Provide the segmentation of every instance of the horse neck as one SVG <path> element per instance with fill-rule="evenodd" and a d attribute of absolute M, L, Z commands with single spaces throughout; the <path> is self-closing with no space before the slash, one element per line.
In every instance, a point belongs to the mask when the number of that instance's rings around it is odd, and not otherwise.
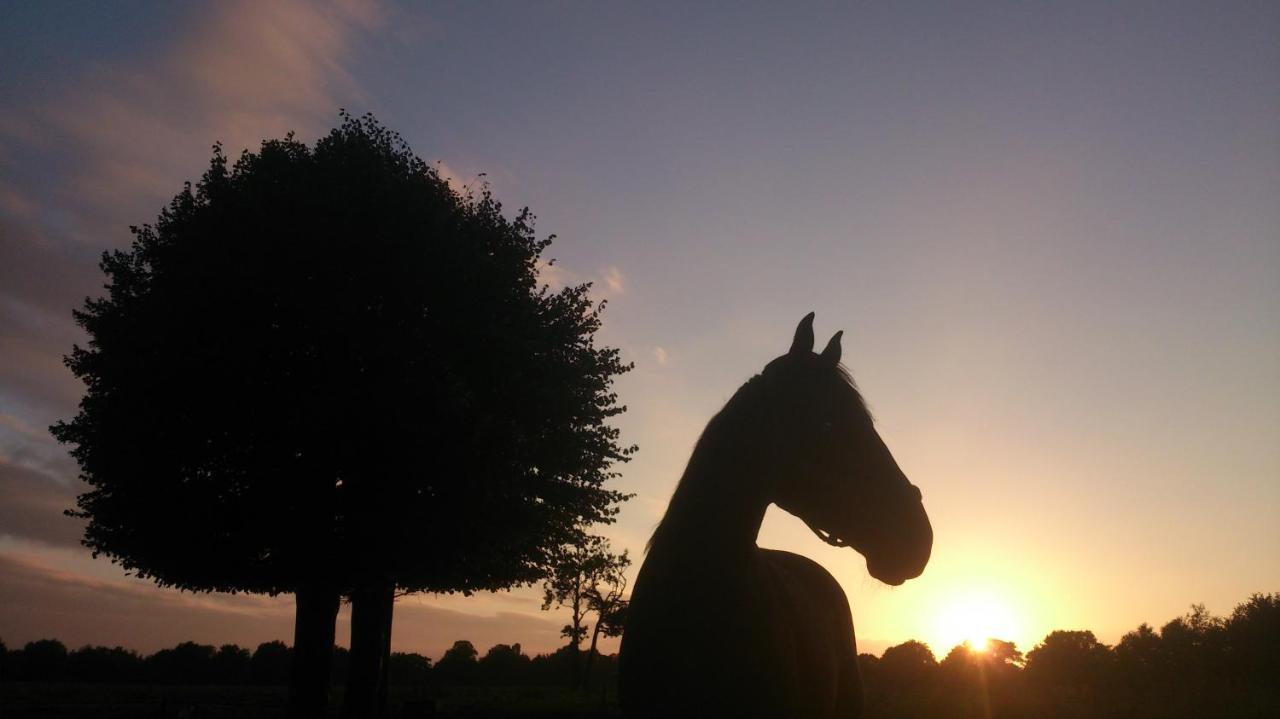
<path fill-rule="evenodd" d="M 741 417 L 727 417 L 724 411 L 710 423 L 697 445 L 654 539 L 654 550 L 668 550 L 677 555 L 705 557 L 709 554 L 743 556 L 753 552 L 760 525 L 770 501 L 768 464 L 764 461 L 765 447 L 749 420 Z"/>

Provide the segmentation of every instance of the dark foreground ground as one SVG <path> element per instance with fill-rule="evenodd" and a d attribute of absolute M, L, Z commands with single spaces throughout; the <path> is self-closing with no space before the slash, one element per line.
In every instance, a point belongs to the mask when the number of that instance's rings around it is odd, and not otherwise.
<path fill-rule="evenodd" d="M 0 682 L 0 719 L 76 719 L 92 717 L 106 719 L 220 719 L 224 718 L 271 719 L 285 716 L 286 693 L 283 687 L 122 685 Z M 393 688 L 391 694 L 391 716 L 411 718 L 438 716 L 487 718 L 510 717 L 532 718 L 571 717 L 610 719 L 621 716 L 613 697 L 583 696 L 563 689 L 543 687 L 444 687 L 427 691 Z M 331 716 L 337 716 L 342 694 L 337 692 L 331 704 Z"/>
<path fill-rule="evenodd" d="M 193 686 L 8 682 L 0 684 L 0 719 L 78 719 L 90 717 L 108 719 L 220 719 L 225 718 L 266 719 L 286 716 L 284 687 L 238 686 Z M 1136 700 L 1132 698 L 1103 700 L 1076 694 L 1047 702 L 1031 697 L 985 696 L 983 701 L 966 701 L 907 691 L 893 697 L 870 697 L 865 708 L 865 719 L 1280 719 L 1280 698 L 1274 689 L 1241 689 L 1211 700 L 1199 695 L 1148 695 Z M 528 687 L 401 687 L 392 689 L 390 717 L 412 719 L 431 717 L 621 719 L 614 696 L 587 696 L 559 688 L 532 686 Z M 342 697 L 339 689 L 331 702 L 330 717 L 338 717 Z"/>

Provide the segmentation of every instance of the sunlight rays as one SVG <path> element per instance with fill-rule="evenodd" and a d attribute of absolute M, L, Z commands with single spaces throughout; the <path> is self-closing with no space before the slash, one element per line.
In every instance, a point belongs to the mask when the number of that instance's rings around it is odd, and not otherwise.
<path fill-rule="evenodd" d="M 987 589 L 976 589 L 942 599 L 936 613 L 931 637 L 934 650 L 941 655 L 956 645 L 967 643 L 971 650 L 980 652 L 986 649 L 990 638 L 1008 638 L 1022 635 L 1023 619 L 1006 597 Z"/>

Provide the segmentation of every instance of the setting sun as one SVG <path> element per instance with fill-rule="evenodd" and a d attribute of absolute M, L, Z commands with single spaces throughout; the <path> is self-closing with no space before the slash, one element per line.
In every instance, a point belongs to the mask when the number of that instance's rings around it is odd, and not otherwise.
<path fill-rule="evenodd" d="M 933 650 L 941 656 L 958 644 L 967 643 L 973 651 L 984 651 L 990 638 L 1009 638 L 1021 635 L 1022 619 L 1005 599 L 989 591 L 974 591 L 950 598 L 937 612 L 933 637 Z"/>

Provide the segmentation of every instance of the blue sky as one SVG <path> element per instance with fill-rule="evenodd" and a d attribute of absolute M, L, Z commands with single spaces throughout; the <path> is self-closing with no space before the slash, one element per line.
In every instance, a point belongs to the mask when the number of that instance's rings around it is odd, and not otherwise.
<path fill-rule="evenodd" d="M 531 206 L 562 270 L 551 281 L 590 281 L 609 303 L 604 336 L 637 365 L 621 384 L 624 438 L 642 445 L 618 486 L 637 495 L 608 534 L 638 556 L 704 423 L 744 380 L 785 348 L 798 317 L 814 309 L 819 333 L 845 329 L 845 356 L 901 466 L 922 490 L 939 535 L 933 564 L 922 578 L 894 590 L 874 584 L 856 556 L 820 545 L 797 520 L 771 509 L 760 542 L 817 557 L 845 586 L 868 648 L 908 638 L 950 642 L 968 606 L 1026 649 L 1051 628 L 1091 627 L 1107 642 L 1141 622 L 1164 622 L 1198 600 L 1222 614 L 1250 592 L 1280 589 L 1280 128 L 1280 10 L 1267 3 L 1076 3 L 939 8 L 933 5 L 440 4 L 9 4 L 0 14 L 0 296 L 0 554 L 0 637 L 10 644 L 43 635 L 150 648 L 188 638 L 248 643 L 288 635 L 287 601 L 177 595 L 129 579 L 74 547 L 75 527 L 57 514 L 75 493 L 74 468 L 42 428 L 73 411 L 80 389 L 58 360 L 77 336 L 69 310 L 98 287 L 96 254 L 128 242 L 127 225 L 151 221 L 165 201 L 203 168 L 215 139 L 236 150 L 292 130 L 311 141 L 337 122 L 337 108 L 373 112 L 462 186 L 484 174 L 507 207 Z M 406 600 L 397 620 L 397 645 L 434 654 L 456 638 L 551 648 L 561 620 L 538 611 L 534 593 Z M 113 596 L 115 619 L 86 624 L 75 616 L 79 596 Z M 171 611 L 189 626 L 151 620 Z"/>

